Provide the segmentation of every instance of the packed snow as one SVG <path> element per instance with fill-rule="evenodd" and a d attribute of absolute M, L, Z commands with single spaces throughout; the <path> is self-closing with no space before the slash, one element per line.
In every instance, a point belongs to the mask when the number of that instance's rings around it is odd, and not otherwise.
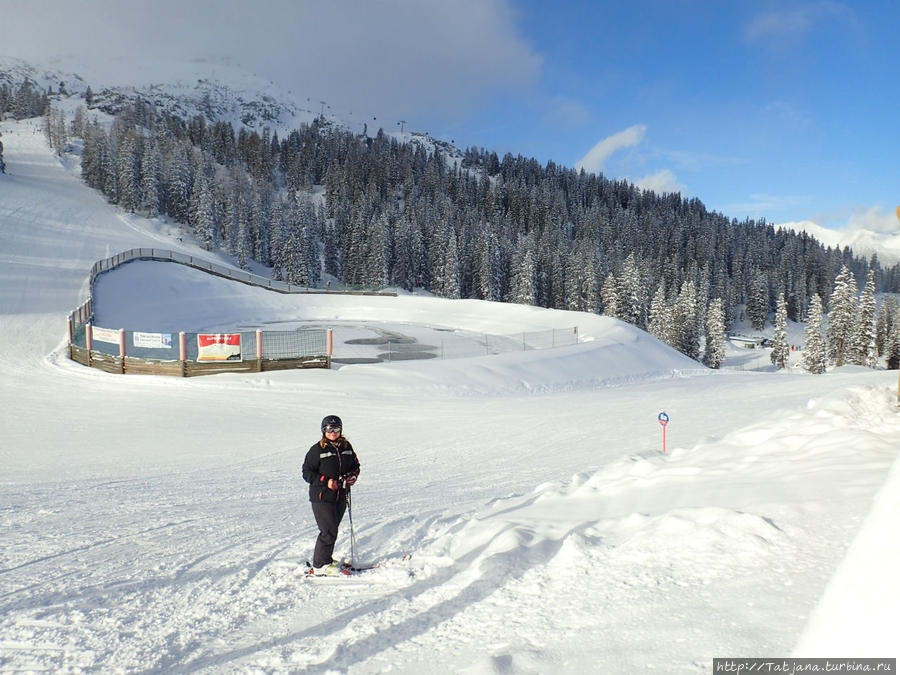
<path fill-rule="evenodd" d="M 897 657 L 899 482 L 897 372 L 848 367 L 820 376 L 772 369 L 765 351 L 731 345 L 725 369 L 712 372 L 632 327 L 605 317 L 502 304 L 411 296 L 277 295 L 170 263 L 132 262 L 99 278 L 95 295 L 97 325 L 146 330 L 225 330 L 242 326 L 335 326 L 335 358 L 350 357 L 359 332 L 400 331 L 426 343 L 444 336 L 478 345 L 479 336 L 578 327 L 579 344 L 478 356 L 339 365 L 333 369 L 221 375 L 187 379 L 112 375 L 80 366 L 65 357 L 65 316 L 87 296 L 87 273 L 93 261 L 132 247 L 162 247 L 211 258 L 171 224 L 119 212 L 78 181 L 77 169 L 50 153 L 37 120 L 0 124 L 9 174 L 0 176 L 0 422 L 1 428 L 0 671 L 117 672 L 708 673 L 716 656 L 789 656 Z M 381 566 L 355 577 L 315 580 L 301 574 L 317 534 L 298 469 L 326 414 L 339 414 L 363 464 L 351 511 L 361 558 Z M 335 554 L 349 557 L 349 519 L 345 517 Z M 670 417 L 662 453 L 661 410 Z"/>

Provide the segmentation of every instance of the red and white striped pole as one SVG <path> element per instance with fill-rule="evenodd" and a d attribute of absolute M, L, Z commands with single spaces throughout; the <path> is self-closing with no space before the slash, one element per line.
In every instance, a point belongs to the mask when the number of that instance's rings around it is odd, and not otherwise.
<path fill-rule="evenodd" d="M 328 328 L 327 333 L 327 366 L 330 370 L 332 361 L 333 347 L 333 329 Z"/>
<path fill-rule="evenodd" d="M 659 413 L 658 420 L 662 427 L 663 433 L 663 443 L 662 448 L 664 455 L 666 452 L 666 428 L 669 421 L 669 417 L 665 411 Z"/>

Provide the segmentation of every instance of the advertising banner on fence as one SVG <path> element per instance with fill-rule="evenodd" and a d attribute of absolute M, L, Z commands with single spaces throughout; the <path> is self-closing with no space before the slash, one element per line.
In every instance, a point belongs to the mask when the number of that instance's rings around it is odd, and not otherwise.
<path fill-rule="evenodd" d="M 172 333 L 148 333 L 135 331 L 133 334 L 133 341 L 134 347 L 157 349 L 169 349 L 173 348 Z"/>
<path fill-rule="evenodd" d="M 241 346 L 241 334 L 198 334 L 198 361 L 242 361 Z"/>
<path fill-rule="evenodd" d="M 94 326 L 92 326 L 92 336 L 93 340 L 115 344 L 119 344 L 120 337 L 119 330 L 102 328 Z"/>

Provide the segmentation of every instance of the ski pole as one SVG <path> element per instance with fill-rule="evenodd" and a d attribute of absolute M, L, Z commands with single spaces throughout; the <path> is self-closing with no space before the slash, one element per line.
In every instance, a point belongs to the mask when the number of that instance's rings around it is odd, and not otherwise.
<path fill-rule="evenodd" d="M 351 558 L 351 563 L 354 568 L 359 567 L 359 561 L 357 557 L 357 549 L 355 533 L 352 516 L 351 490 L 349 486 L 347 488 L 347 509 L 350 526 Z"/>

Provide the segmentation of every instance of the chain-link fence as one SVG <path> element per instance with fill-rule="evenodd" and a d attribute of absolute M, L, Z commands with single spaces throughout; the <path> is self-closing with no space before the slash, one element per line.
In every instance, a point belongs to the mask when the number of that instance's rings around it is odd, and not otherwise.
<path fill-rule="evenodd" d="M 86 324 L 73 331 L 72 345 L 110 356 L 122 356 L 124 341 L 124 355 L 128 357 L 161 361 L 246 360 L 261 358 L 267 360 L 295 359 L 312 356 L 326 356 L 328 352 L 328 331 L 324 329 L 313 329 L 294 331 L 244 331 L 228 333 L 166 332 L 158 333 L 124 330 L 112 330 Z M 208 347 L 220 344 L 229 345 L 226 338 L 230 338 L 230 351 L 235 357 L 205 357 L 201 352 Z M 92 330 L 89 345 L 87 327 Z M 204 339 L 212 344 L 203 345 Z"/>
<path fill-rule="evenodd" d="M 510 335 L 497 335 L 462 331 L 434 330 L 427 335 L 414 336 L 401 334 L 395 330 L 378 330 L 380 337 L 341 340 L 342 329 L 335 328 L 336 334 L 333 362 L 340 364 L 390 362 L 432 359 L 457 359 L 537 349 L 545 349 L 578 344 L 578 327 L 518 333 Z"/>

